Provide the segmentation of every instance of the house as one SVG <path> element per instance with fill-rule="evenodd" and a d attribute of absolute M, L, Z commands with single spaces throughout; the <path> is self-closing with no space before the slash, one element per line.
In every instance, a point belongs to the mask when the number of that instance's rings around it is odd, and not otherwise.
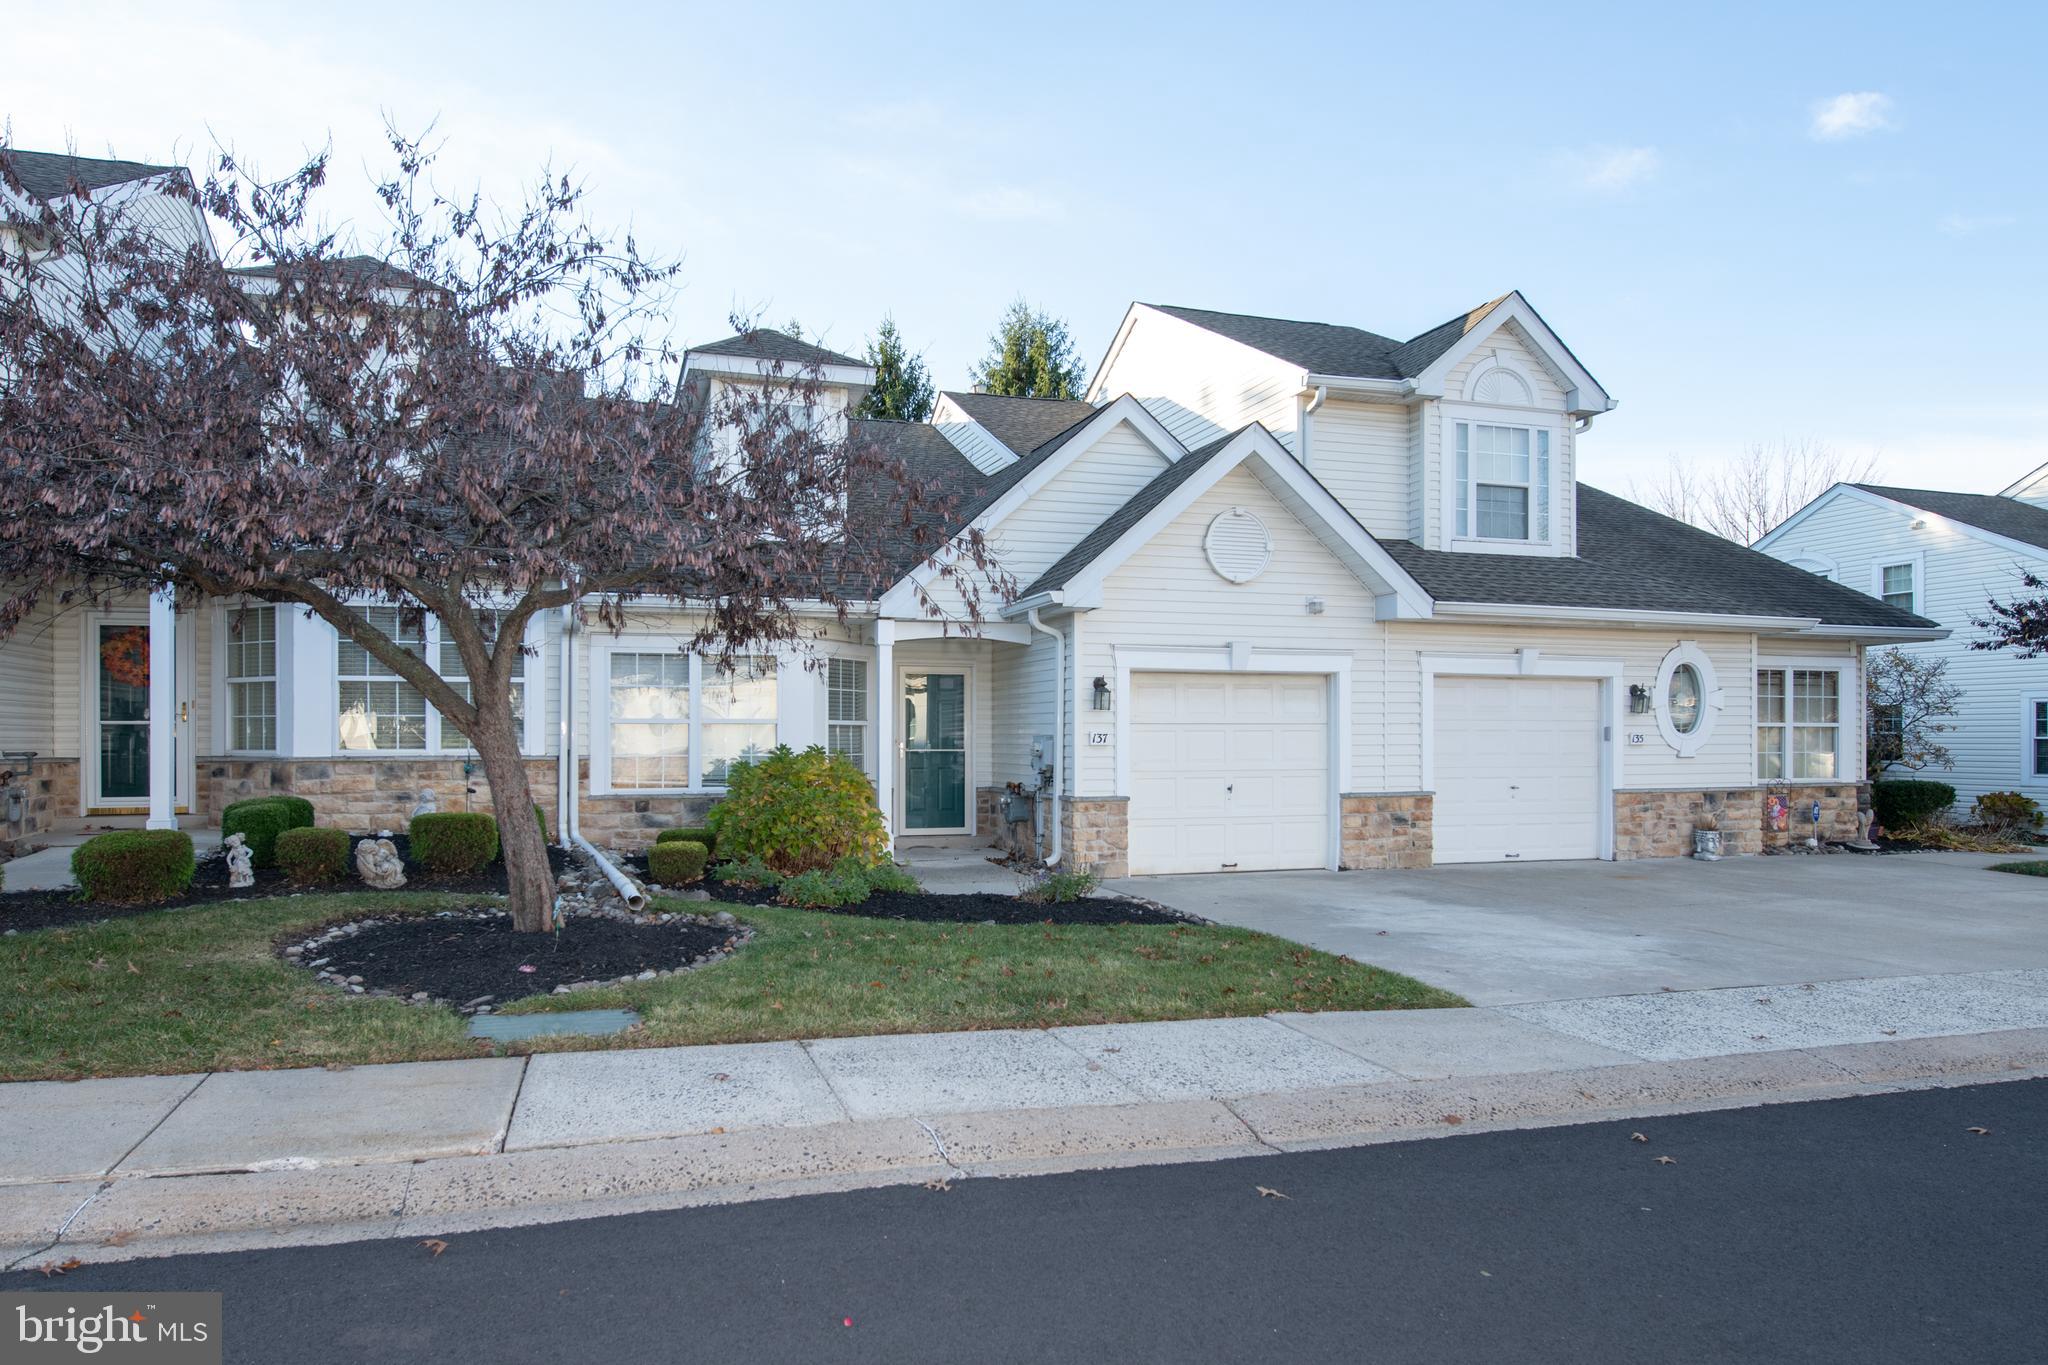
<path fill-rule="evenodd" d="M 1696 819 L 1712 814 L 1735 852 L 1819 831 L 1852 835 L 1859 801 L 1863 649 L 1940 635 L 1923 616 L 1667 519 L 1577 481 L 1578 446 L 1614 400 L 1523 296 L 1512 292 L 1402 340 L 1352 327 L 1140 303 L 1130 306 L 1082 402 L 946 392 L 929 423 L 868 422 L 851 414 L 874 373 L 860 361 L 767 331 L 692 348 L 682 363 L 689 385 L 754 386 L 790 362 L 814 366 L 825 391 L 810 419 L 880 448 L 954 494 L 953 524 L 978 526 L 997 555 L 1000 577 L 952 576 L 905 543 L 894 583 L 843 624 L 821 610 L 815 645 L 719 667 L 684 650 L 696 619 L 684 604 L 639 602 L 616 633 L 560 614 L 532 622 L 520 685 L 530 771 L 553 828 L 624 848 L 699 816 L 721 794 L 731 762 L 776 744 L 829 746 L 867 771 L 897 842 L 977 838 L 1115 874 L 1668 856 L 1689 851 Z M 93 608 L 49 602 L 0 649 L 0 748 L 37 754 L 8 809 L 10 838 L 81 820 L 207 821 L 240 796 L 281 790 L 311 797 L 325 822 L 361 830 L 401 824 L 425 788 L 448 810 L 488 800 L 474 756 L 418 694 L 321 622 L 287 606 L 159 598 Z M 390 605 L 362 604 L 366 617 L 452 669 L 434 622 L 408 626 Z M 851 490 L 848 523 L 884 534 L 894 520 L 880 490 Z M 981 628 L 963 635 L 961 592 L 989 589 Z"/>
<path fill-rule="evenodd" d="M 1989 601 L 2009 601 L 2023 592 L 2022 575 L 2048 578 L 2048 465 L 1993 496 L 1865 484 L 1836 484 L 1758 541 L 1756 548 L 1814 574 L 1936 621 L 1950 631 L 1946 638 L 1901 645 L 1916 655 L 1945 662 L 1948 679 L 1964 691 L 1954 730 L 1939 737 L 1953 755 L 1954 768 L 1924 774 L 1955 785 L 1962 808 L 1989 791 L 2020 791 L 2048 805 L 2048 661 L 1970 647 L 1985 634 L 1971 622 L 1986 615 Z"/>

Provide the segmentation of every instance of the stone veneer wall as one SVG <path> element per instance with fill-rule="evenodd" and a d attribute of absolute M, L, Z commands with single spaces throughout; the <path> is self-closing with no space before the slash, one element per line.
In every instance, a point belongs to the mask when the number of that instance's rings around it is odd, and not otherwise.
<path fill-rule="evenodd" d="M 384 829 L 403 830 L 426 787 L 434 790 L 440 811 L 491 810 L 491 793 L 480 763 L 466 776 L 461 757 L 405 759 L 382 756 L 376 758 L 300 759 L 201 758 L 195 813 L 215 818 L 231 802 L 266 795 L 295 795 L 312 800 L 319 824 L 361 833 Z M 551 837 L 558 833 L 555 759 L 530 757 L 525 764 L 535 800 L 546 813 Z M 586 798 L 581 821 L 590 838 L 590 803 Z"/>
<path fill-rule="evenodd" d="M 1090 798 L 1064 797 L 1060 799 L 1063 866 L 1079 869 L 1091 869 L 1104 879 L 1128 876 L 1128 797 Z"/>
<path fill-rule="evenodd" d="M 1860 806 L 1868 806 L 1867 788 L 1863 783 L 1844 782 L 1832 784 L 1795 785 L 1762 789 L 1759 800 L 1775 791 L 1785 795 L 1790 805 L 1790 817 L 1786 831 L 1763 831 L 1765 845 L 1778 846 L 1804 842 L 1815 828 L 1806 813 L 1816 799 L 1821 804 L 1819 835 L 1823 841 L 1846 841 L 1856 839 L 1859 833 L 1857 814 Z"/>
<path fill-rule="evenodd" d="M 1851 841 L 1859 835 L 1857 812 L 1864 799 L 1862 785 L 1854 783 L 1686 791 L 1618 791 L 1615 797 L 1616 856 L 1620 859 L 1688 856 L 1692 851 L 1696 817 L 1712 812 L 1723 835 L 1723 855 L 1755 855 L 1767 848 L 1803 843 L 1814 828 L 1805 813 L 1817 799 L 1821 804 L 1820 836 L 1827 841 Z M 1791 807 L 1787 830 L 1777 831 L 1765 829 L 1765 801 L 1773 793 L 1783 795 Z"/>
<path fill-rule="evenodd" d="M 77 759 L 38 759 L 34 762 L 31 775 L 24 780 L 23 819 L 0 824 L 0 846 L 31 842 L 32 836 L 48 832 L 61 821 L 78 818 L 80 811 L 80 767 Z"/>
<path fill-rule="evenodd" d="M 977 789 L 977 837 L 987 837 L 994 847 L 1014 855 L 1033 856 L 1039 839 L 1034 836 L 1034 821 L 1009 822 L 1002 818 L 1001 807 L 1008 790 L 1000 787 L 985 787 Z"/>
<path fill-rule="evenodd" d="M 1351 792 L 1340 797 L 1342 822 L 1339 865 L 1346 870 L 1427 868 L 1433 864 L 1433 795 L 1425 792 L 1368 794 Z"/>

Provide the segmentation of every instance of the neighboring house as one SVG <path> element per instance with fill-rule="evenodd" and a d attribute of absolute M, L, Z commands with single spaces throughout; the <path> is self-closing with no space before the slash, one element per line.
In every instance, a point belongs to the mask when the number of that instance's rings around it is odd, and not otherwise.
<path fill-rule="evenodd" d="M 869 772 L 896 840 L 979 837 L 1116 874 L 1673 855 L 1689 851 L 1695 819 L 1711 813 L 1736 852 L 1803 835 L 1816 803 L 1825 835 L 1853 834 L 1861 769 L 1861 656 L 1866 645 L 1938 636 L 1922 616 L 1801 572 L 1577 482 L 1578 443 L 1612 399 L 1525 299 L 1511 293 L 1405 341 L 1347 327 L 1137 304 L 1130 308 L 1084 402 L 945 393 L 928 424 L 845 417 L 874 374 L 865 364 L 768 331 L 692 349 L 683 362 L 689 384 L 761 383 L 781 364 L 815 364 L 831 391 L 823 416 L 955 494 L 954 524 L 981 527 L 1010 581 L 972 638 L 961 637 L 955 585 L 901 543 L 902 580 L 844 626 L 822 611 L 813 656 L 767 655 L 727 674 L 683 649 L 697 618 L 648 603 L 616 634 L 557 615 L 533 622 L 522 684 L 527 745 L 552 826 L 625 847 L 699 816 L 721 793 L 730 762 L 776 744 L 830 746 Z M 242 794 L 287 790 L 312 797 L 324 822 L 361 830 L 400 823 L 427 786 L 447 809 L 484 800 L 473 758 L 419 696 L 318 621 L 288 607 L 162 600 L 95 609 L 50 604 L 1 650 L 0 748 L 37 750 L 29 826 L 131 813 L 206 820 Z M 901 536 L 885 489 L 852 490 L 849 535 Z M 409 633 L 428 657 L 456 667 L 431 621 Z M 148 704 L 150 661 L 159 661 L 171 707 Z M 398 633 L 396 609 L 364 604 L 372 620 Z"/>
<path fill-rule="evenodd" d="M 1836 484 L 1757 542 L 1757 548 L 1804 569 L 1938 622 L 1951 631 L 1947 638 L 1905 646 L 1915 654 L 1946 661 L 1948 677 L 1964 694 L 1955 730 L 1939 738 L 1953 753 L 1954 768 L 1923 774 L 1955 785 L 1962 808 L 1987 791 L 2020 791 L 2048 804 L 2048 659 L 2021 659 L 2014 652 L 1971 649 L 1985 634 L 1971 622 L 1986 617 L 1990 600 L 2008 601 L 2021 594 L 2024 572 L 2048 579 L 2048 466 L 1995 496 L 1861 484 Z"/>

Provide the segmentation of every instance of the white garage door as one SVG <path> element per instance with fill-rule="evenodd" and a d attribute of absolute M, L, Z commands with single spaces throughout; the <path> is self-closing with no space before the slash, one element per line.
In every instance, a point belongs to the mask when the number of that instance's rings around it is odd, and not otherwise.
<path fill-rule="evenodd" d="M 1325 867 L 1329 842 L 1329 680 L 1321 675 L 1135 674 L 1131 682 L 1129 856 L 1133 874 Z"/>
<path fill-rule="evenodd" d="M 1444 678 L 1437 680 L 1434 710 L 1434 860 L 1439 863 L 1594 858 L 1602 856 L 1600 684 L 1590 681 L 1523 678 Z"/>

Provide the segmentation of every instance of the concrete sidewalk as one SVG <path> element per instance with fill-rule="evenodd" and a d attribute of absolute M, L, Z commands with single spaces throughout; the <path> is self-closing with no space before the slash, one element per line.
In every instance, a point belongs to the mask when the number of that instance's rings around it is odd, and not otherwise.
<path fill-rule="evenodd" d="M 1236 1154 L 1633 1113 L 1854 1093 L 1948 1078 L 2048 1074 L 2048 970 L 1608 998 L 1488 1009 L 1275 1015 L 1255 1018 L 576 1053 L 344 1068 L 0 1085 L 0 1262 L 34 1262 L 58 1245 L 86 1259 L 470 1227 L 856 1185 Z"/>

